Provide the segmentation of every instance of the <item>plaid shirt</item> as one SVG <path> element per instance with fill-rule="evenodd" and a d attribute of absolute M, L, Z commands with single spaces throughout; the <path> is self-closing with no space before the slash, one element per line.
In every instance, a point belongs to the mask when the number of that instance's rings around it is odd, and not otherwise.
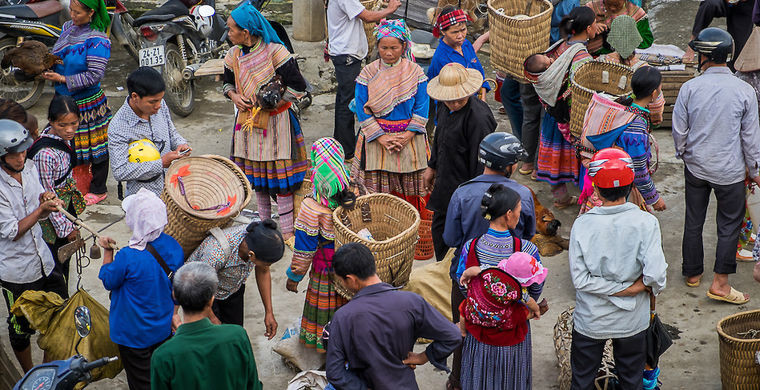
<path fill-rule="evenodd" d="M 55 181 L 62 177 L 69 170 L 70 162 L 70 158 L 68 154 L 61 150 L 53 148 L 43 148 L 34 156 L 33 160 L 39 172 L 41 183 L 45 191 L 56 192 L 55 189 L 64 185 L 65 181 L 58 186 L 55 185 Z M 75 225 L 70 221 L 61 213 L 57 212 L 50 214 L 49 218 L 59 238 L 65 238 L 75 230 Z M 60 140 L 64 140 L 53 134 L 49 126 L 44 130 L 40 136 Z M 67 177 L 71 177 L 72 173 L 70 171 Z"/>
<path fill-rule="evenodd" d="M 162 101 L 160 110 L 148 120 L 139 117 L 132 109 L 127 98 L 122 106 L 114 116 L 109 125 L 108 137 L 109 141 L 108 147 L 112 172 L 115 180 L 126 182 L 126 190 L 124 196 L 134 194 L 141 188 L 145 188 L 160 196 L 164 186 L 164 175 L 165 171 L 161 160 L 138 163 L 128 162 L 128 149 L 131 142 L 143 139 L 152 140 L 162 156 L 176 149 L 187 142 L 178 132 L 171 119 L 168 106 Z"/>
<path fill-rule="evenodd" d="M 241 259 L 238 253 L 238 248 L 246 234 L 246 225 L 229 227 L 221 230 L 229 243 L 230 253 L 226 257 L 222 246 L 213 235 L 209 235 L 191 255 L 187 258 L 186 263 L 193 261 L 201 261 L 214 267 L 218 274 L 218 289 L 216 293 L 216 299 L 221 300 L 225 299 L 237 291 L 249 276 L 254 267 L 254 263 L 250 261 L 245 261 Z"/>

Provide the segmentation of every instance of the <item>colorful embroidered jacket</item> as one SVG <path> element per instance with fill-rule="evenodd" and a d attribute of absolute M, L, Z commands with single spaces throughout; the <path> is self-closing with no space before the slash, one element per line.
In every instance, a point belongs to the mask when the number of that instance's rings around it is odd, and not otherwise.
<path fill-rule="evenodd" d="M 56 93 L 73 96 L 77 99 L 82 99 L 93 95 L 100 91 L 100 82 L 104 76 L 107 63 L 111 54 L 111 43 L 105 33 L 92 29 L 88 25 L 76 26 L 70 21 L 63 24 L 61 36 L 55 44 L 52 53 L 58 56 L 63 60 L 64 64 L 55 66 L 52 70 L 66 77 L 66 83 L 54 83 Z"/>

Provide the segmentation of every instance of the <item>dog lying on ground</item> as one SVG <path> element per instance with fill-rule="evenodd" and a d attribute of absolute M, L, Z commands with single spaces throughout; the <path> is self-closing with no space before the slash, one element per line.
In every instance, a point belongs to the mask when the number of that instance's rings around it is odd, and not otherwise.
<path fill-rule="evenodd" d="M 564 250 L 568 250 L 568 240 L 563 238 L 557 234 L 558 230 L 562 223 L 555 218 L 552 212 L 541 204 L 532 188 L 531 191 L 534 202 L 536 221 L 536 234 L 531 240 L 538 248 L 539 252 L 542 257 L 553 256 L 560 253 Z"/>

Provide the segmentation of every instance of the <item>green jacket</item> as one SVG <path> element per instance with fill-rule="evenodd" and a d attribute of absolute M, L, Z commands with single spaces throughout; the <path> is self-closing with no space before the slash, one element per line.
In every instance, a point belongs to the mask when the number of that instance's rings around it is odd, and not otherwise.
<path fill-rule="evenodd" d="M 250 342 L 245 329 L 237 325 L 214 325 L 207 319 L 181 325 L 174 336 L 156 349 L 151 358 L 151 390 L 176 389 L 188 390 L 195 389 L 241 389 L 258 390 L 262 389 L 262 384 L 259 380 L 255 361 Z"/>

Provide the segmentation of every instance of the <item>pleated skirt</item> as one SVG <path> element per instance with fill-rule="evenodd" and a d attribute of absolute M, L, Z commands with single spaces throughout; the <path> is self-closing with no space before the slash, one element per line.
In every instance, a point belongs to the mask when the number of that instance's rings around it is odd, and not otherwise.
<path fill-rule="evenodd" d="M 531 334 L 529 330 L 524 341 L 512 346 L 493 346 L 482 343 L 470 334 L 465 337 L 462 352 L 461 375 L 462 390 L 529 390 L 532 386 L 532 367 Z"/>
<path fill-rule="evenodd" d="M 336 310 L 348 301 L 337 293 L 331 281 L 331 276 L 329 271 L 317 271 L 312 267 L 309 276 L 310 278 L 306 296 L 301 324 L 300 335 L 300 340 L 308 347 L 317 348 L 318 351 L 325 352 L 326 350 L 322 340 L 324 326 L 331 320 Z"/>
<path fill-rule="evenodd" d="M 76 99 L 76 103 L 79 109 L 80 123 L 73 140 L 73 144 L 77 157 L 77 165 L 102 162 L 108 160 L 108 126 L 112 117 L 112 114 L 106 97 L 102 90 L 100 90 L 91 96 L 80 99 Z"/>

